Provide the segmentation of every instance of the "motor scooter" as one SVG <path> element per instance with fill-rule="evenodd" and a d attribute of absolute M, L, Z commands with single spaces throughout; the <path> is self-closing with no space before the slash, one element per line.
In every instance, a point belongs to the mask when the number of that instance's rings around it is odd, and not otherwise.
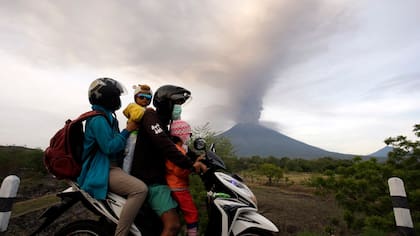
<path fill-rule="evenodd" d="M 201 179 L 205 187 L 207 193 L 206 202 L 208 217 L 208 224 L 204 234 L 208 236 L 268 236 L 278 232 L 277 228 L 273 223 L 258 212 L 256 197 L 239 176 L 226 172 L 226 167 L 223 161 L 215 152 L 214 144 L 213 143 L 207 151 L 205 139 L 199 138 L 194 141 L 195 149 L 205 153 L 203 163 L 207 166 L 208 170 L 204 173 L 200 174 Z M 102 236 L 113 235 L 120 214 L 126 200 L 122 197 L 109 191 L 105 200 L 97 200 L 84 191 L 74 181 L 69 181 L 70 187 L 56 195 L 62 199 L 60 203 L 49 208 L 42 214 L 40 218 L 45 220 L 36 231 L 31 235 L 35 235 L 43 230 L 74 205 L 79 202 L 87 209 L 99 216 L 99 220 L 83 219 L 72 222 L 66 225 L 57 231 L 54 235 L 97 235 Z M 130 234 L 138 236 L 159 236 L 162 229 L 162 224 L 159 217 L 149 208 L 144 204 L 130 229 Z"/>

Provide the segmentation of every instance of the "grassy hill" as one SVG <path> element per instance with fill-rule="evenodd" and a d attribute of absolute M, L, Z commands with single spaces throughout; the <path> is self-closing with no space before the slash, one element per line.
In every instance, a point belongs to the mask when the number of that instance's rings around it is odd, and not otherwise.
<path fill-rule="evenodd" d="M 0 146 L 0 178 L 2 179 L 9 175 L 17 175 L 19 176 L 24 175 L 27 173 L 33 174 L 34 173 L 46 174 L 46 171 L 44 167 L 42 162 L 43 150 L 39 149 L 33 149 L 24 147 L 16 146 Z"/>
<path fill-rule="evenodd" d="M 64 184 L 50 176 L 44 167 L 42 159 L 43 155 L 43 150 L 39 149 L 35 149 L 17 146 L 0 146 L 0 177 L 1 181 L 6 177 L 10 175 L 17 175 L 20 179 L 20 184 L 16 199 L 17 202 L 30 199 L 47 194 L 55 193 L 58 188 L 63 188 Z"/>

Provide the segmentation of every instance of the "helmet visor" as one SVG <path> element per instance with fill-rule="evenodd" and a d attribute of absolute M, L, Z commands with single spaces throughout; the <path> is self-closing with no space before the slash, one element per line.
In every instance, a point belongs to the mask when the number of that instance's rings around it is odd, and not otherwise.
<path fill-rule="evenodd" d="M 126 95 L 128 94 L 127 90 L 120 82 L 116 81 L 115 87 L 116 86 L 120 92 L 120 95 Z"/>
<path fill-rule="evenodd" d="M 182 106 L 184 106 L 188 104 L 192 101 L 193 97 L 191 96 L 189 96 L 182 104 Z"/>
<path fill-rule="evenodd" d="M 189 98 L 191 98 L 191 94 L 186 92 L 185 93 L 177 94 L 175 94 L 171 95 L 170 99 L 175 103 L 173 104 L 177 104 L 181 105 L 184 104 L 188 101 L 192 99 Z"/>

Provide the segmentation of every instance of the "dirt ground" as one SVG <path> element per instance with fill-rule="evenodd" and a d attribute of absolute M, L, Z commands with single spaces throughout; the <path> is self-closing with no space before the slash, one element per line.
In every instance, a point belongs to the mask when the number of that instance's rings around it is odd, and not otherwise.
<path fill-rule="evenodd" d="M 310 189 L 297 185 L 287 187 L 283 186 L 274 187 L 258 186 L 251 186 L 258 200 L 259 212 L 272 221 L 279 229 L 279 235 L 295 235 L 299 233 L 308 232 L 317 233 L 317 235 L 347 235 L 342 218 L 341 211 L 332 197 L 320 196 L 314 195 Z"/>

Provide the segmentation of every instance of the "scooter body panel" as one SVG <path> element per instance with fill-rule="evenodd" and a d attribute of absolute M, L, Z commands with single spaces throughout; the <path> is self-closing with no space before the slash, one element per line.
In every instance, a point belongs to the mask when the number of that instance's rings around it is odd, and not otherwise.
<path fill-rule="evenodd" d="M 215 199 L 214 202 L 215 205 L 219 211 L 221 216 L 221 236 L 238 235 L 248 229 L 252 228 L 259 229 L 263 231 L 278 232 L 277 227 L 273 223 L 263 216 L 257 212 L 257 209 L 246 204 L 236 199 Z"/>
<path fill-rule="evenodd" d="M 244 210 L 238 210 L 238 215 L 235 220 L 234 223 L 231 228 L 231 233 L 232 231 L 233 235 L 238 235 L 243 232 L 250 228 L 260 229 L 260 230 L 273 232 L 277 232 L 279 231 L 277 227 L 269 220 L 257 212 L 256 211 Z"/>

